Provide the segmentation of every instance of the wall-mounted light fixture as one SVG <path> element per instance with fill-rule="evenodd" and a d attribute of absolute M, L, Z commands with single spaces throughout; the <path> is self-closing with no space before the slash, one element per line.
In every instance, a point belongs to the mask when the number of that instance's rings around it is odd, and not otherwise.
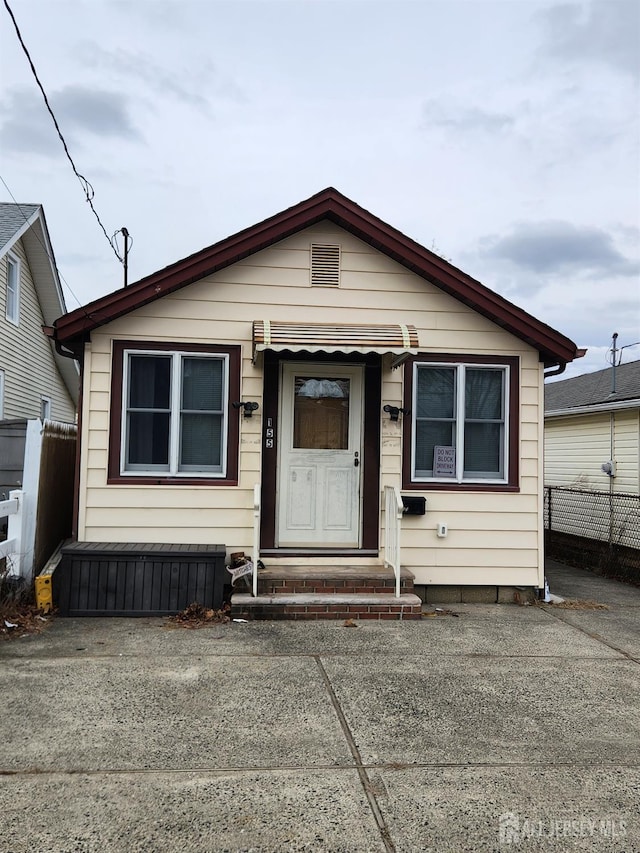
<path fill-rule="evenodd" d="M 398 421 L 400 413 L 407 415 L 411 413 L 409 409 L 393 406 L 387 404 L 383 408 L 383 412 L 390 414 L 390 421 Z"/>
<path fill-rule="evenodd" d="M 233 408 L 238 409 L 243 408 L 244 412 L 244 417 L 248 418 L 252 417 L 252 413 L 259 408 L 259 403 L 251 401 L 244 402 L 242 401 L 232 402 Z"/>

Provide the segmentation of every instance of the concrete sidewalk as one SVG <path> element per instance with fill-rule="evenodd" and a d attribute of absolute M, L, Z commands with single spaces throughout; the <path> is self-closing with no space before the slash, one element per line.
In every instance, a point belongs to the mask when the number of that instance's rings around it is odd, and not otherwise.
<path fill-rule="evenodd" d="M 170 627 L 164 619 L 58 619 L 41 635 L 0 644 L 0 681 L 3 735 L 0 739 L 0 851 L 4 853 L 166 851 L 467 851 L 640 851 L 640 590 L 553 563 L 548 571 L 552 593 L 609 604 L 609 610 L 568 610 L 552 606 L 456 605 L 454 611 L 411 623 L 362 623 L 357 629 L 327 622 L 212 625 L 198 630 Z"/>

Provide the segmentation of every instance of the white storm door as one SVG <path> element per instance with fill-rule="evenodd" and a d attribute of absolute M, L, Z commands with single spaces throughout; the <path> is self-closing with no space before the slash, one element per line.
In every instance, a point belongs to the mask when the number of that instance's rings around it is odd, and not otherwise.
<path fill-rule="evenodd" d="M 282 371 L 277 515 L 278 547 L 360 547 L 360 497 L 363 408 L 363 367 L 354 365 L 284 363 Z"/>

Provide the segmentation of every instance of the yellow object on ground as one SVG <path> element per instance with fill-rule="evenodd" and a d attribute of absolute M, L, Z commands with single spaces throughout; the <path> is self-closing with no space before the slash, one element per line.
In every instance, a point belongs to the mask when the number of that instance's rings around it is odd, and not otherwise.
<path fill-rule="evenodd" d="M 49 613 L 53 607 L 52 590 L 52 575 L 40 575 L 35 578 L 35 594 L 37 607 L 45 613 Z"/>

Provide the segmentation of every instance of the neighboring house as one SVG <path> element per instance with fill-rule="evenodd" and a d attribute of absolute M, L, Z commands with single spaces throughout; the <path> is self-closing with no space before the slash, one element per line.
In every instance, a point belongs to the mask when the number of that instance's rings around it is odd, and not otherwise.
<path fill-rule="evenodd" d="M 558 486 L 635 495 L 640 494 L 640 361 L 634 361 L 573 378 L 546 384 L 545 389 L 545 486 Z M 613 462 L 612 477 L 601 469 Z"/>
<path fill-rule="evenodd" d="M 223 544 L 225 552 L 253 552 L 255 483 L 261 493 L 260 551 L 269 572 L 292 562 L 299 576 L 317 579 L 360 566 L 382 569 L 386 533 L 383 489 L 395 486 L 418 513 L 426 498 L 426 514 L 405 515 L 401 527 L 402 565 L 426 588 L 454 587 L 463 598 L 470 588 L 543 587 L 543 379 L 545 369 L 561 367 L 581 354 L 574 343 L 330 188 L 287 210 L 57 320 L 49 334 L 82 362 L 81 453 L 76 537 L 86 559 L 95 553 L 94 586 L 98 586 L 99 558 L 125 544 L 135 553 L 135 542 L 167 551 L 178 546 Z"/>
<path fill-rule="evenodd" d="M 0 500 L 7 498 L 11 490 L 22 488 L 24 472 L 27 420 L 39 418 L 70 423 L 75 422 L 79 387 L 79 370 L 76 362 L 59 354 L 43 331 L 43 325 L 52 323 L 66 309 L 43 211 L 40 205 L 0 203 Z M 4 534 L 6 520 L 0 518 L 0 539 Z"/>
<path fill-rule="evenodd" d="M 550 384 L 545 387 L 545 519 L 547 553 L 554 558 L 618 577 L 626 577 L 635 582 L 640 581 L 640 360 Z"/>
<path fill-rule="evenodd" d="M 74 422 L 79 388 L 78 368 L 74 361 L 59 354 L 43 332 L 43 326 L 51 324 L 66 309 L 43 211 L 40 205 L 0 203 L 0 419 L 46 418 L 66 422 Z"/>

